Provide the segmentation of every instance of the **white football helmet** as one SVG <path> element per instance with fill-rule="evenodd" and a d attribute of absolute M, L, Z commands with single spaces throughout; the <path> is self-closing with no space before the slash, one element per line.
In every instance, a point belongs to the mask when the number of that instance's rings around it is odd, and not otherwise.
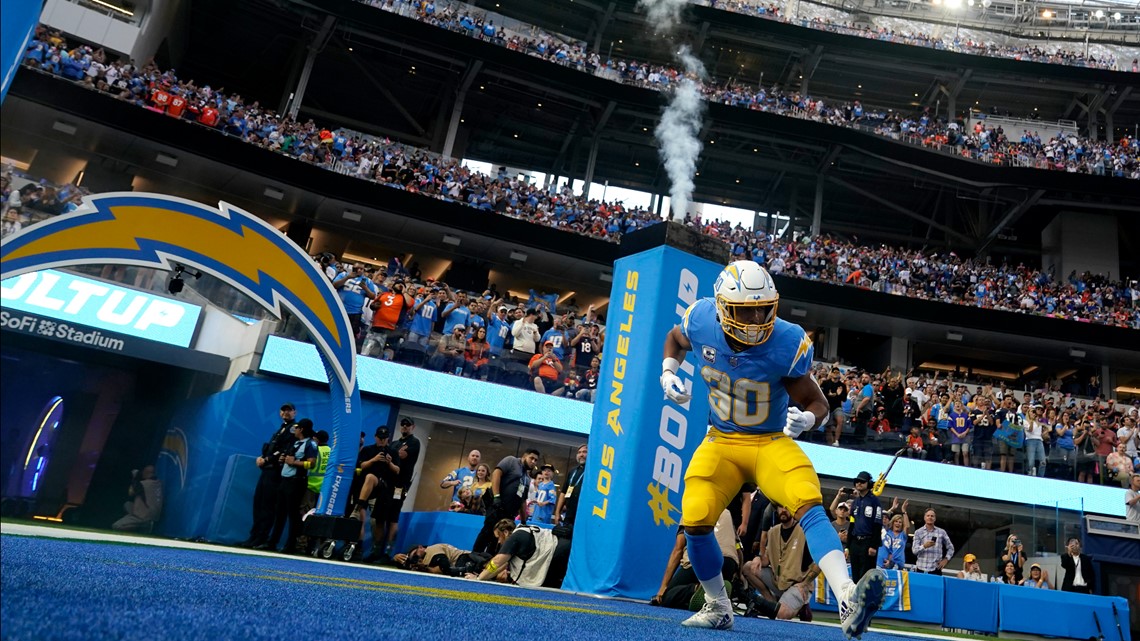
<path fill-rule="evenodd" d="M 725 333 L 745 345 L 760 345 L 771 336 L 776 321 L 779 296 L 772 278 L 765 268 L 752 261 L 736 261 L 728 265 L 720 274 L 714 286 L 715 300 L 720 322 Z"/>

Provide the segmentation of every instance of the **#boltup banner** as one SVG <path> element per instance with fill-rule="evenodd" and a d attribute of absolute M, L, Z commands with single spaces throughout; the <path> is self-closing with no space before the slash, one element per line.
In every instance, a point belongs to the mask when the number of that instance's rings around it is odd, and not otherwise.
<path fill-rule="evenodd" d="M 694 355 L 690 353 L 678 373 L 687 386 L 699 388 L 685 408 L 667 400 L 660 386 L 662 350 L 666 333 L 679 322 L 688 306 L 700 297 L 711 296 L 714 281 L 724 266 L 663 245 L 616 261 L 607 319 L 602 371 L 593 413 L 586 473 L 576 519 L 570 564 L 563 588 L 602 595 L 647 599 L 656 593 L 679 526 L 684 470 L 707 430 L 708 402 L 703 381 L 695 381 Z"/>

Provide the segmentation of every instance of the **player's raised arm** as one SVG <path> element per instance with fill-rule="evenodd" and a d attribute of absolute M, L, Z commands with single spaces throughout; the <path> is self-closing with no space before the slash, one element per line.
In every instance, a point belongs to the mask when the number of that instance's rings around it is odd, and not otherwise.
<path fill-rule="evenodd" d="M 805 431 L 816 428 L 827 416 L 828 410 L 828 401 L 819 386 L 809 373 L 796 378 L 788 378 L 784 379 L 785 386 L 792 402 L 803 407 L 802 411 L 789 405 L 784 433 L 793 438 Z"/>
<path fill-rule="evenodd" d="M 692 346 L 689 340 L 683 335 L 680 326 L 674 326 L 666 336 L 663 353 L 662 373 L 660 381 L 663 389 L 667 397 L 677 403 L 683 405 L 690 400 L 691 394 L 677 374 L 681 363 Z"/>

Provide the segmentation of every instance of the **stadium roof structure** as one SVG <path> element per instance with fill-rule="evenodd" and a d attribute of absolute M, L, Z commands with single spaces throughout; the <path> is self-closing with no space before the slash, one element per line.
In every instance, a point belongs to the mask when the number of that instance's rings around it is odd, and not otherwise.
<path fill-rule="evenodd" d="M 234 58 L 255 61 L 246 69 L 227 68 L 226 87 L 268 102 L 289 94 L 292 85 L 264 72 L 267 66 L 294 66 L 316 34 L 325 33 L 301 107 L 301 115 L 325 124 L 387 136 L 435 150 L 442 149 L 451 110 L 462 92 L 462 110 L 453 155 L 582 179 L 593 165 L 594 182 L 661 193 L 669 190 L 652 135 L 664 100 L 659 93 L 612 82 L 349 0 L 227 4 L 214 1 L 222 16 L 207 10 L 194 12 L 189 49 L 179 73 L 202 78 Z M 705 143 L 696 180 L 695 200 L 793 216 L 797 229 L 811 226 L 816 189 L 822 194 L 822 231 L 889 242 L 1027 257 L 1040 255 L 1040 231 L 1062 210 L 1112 213 L 1130 224 L 1140 212 L 1140 201 L 1134 181 L 1034 169 L 993 167 L 854 130 L 722 105 L 710 105 L 701 135 Z M 825 88 L 851 82 L 854 66 L 881 80 L 881 96 L 905 102 L 907 93 L 938 94 L 940 77 L 930 69 L 948 71 L 947 55 L 978 63 L 980 68 L 961 70 L 984 91 L 1009 97 L 1052 96 L 1054 108 L 1100 86 L 1121 86 L 1132 74 L 961 55 L 812 31 L 811 38 L 835 37 L 835 64 L 827 42 L 813 84 Z M 749 47 L 803 48 L 806 29 L 697 7 L 692 10 L 710 21 L 707 51 L 718 39 L 747 38 Z M 644 41 L 634 57 L 665 59 L 664 46 L 644 36 L 644 25 L 629 23 L 625 27 Z M 1140 255 L 1140 232 L 1124 231 L 1124 261 Z M 794 53 L 758 55 L 771 68 L 793 68 Z M 1140 96 L 1126 94 L 1118 112 L 1140 120 Z M 710 64 L 721 73 L 732 65 L 723 58 Z M 247 34 L 277 34 L 268 44 Z"/>

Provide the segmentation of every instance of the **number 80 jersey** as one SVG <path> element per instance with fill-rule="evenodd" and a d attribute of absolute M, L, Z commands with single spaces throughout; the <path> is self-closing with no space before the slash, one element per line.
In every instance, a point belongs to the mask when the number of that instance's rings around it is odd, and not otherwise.
<path fill-rule="evenodd" d="M 790 397 L 782 379 L 800 377 L 810 372 L 814 352 L 812 342 L 800 326 L 778 318 L 768 341 L 740 352 L 733 351 L 719 321 L 714 300 L 710 297 L 697 300 L 686 310 L 680 326 L 682 334 L 689 340 L 696 358 L 698 376 L 706 382 L 709 392 L 710 424 L 719 431 L 763 434 L 783 431 Z"/>

